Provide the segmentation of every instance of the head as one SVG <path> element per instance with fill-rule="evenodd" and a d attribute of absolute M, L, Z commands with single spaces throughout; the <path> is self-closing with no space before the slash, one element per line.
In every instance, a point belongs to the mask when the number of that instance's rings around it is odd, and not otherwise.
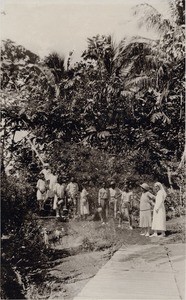
<path fill-rule="evenodd" d="M 59 184 L 65 183 L 64 182 L 63 176 L 60 175 L 60 177 L 59 175 L 57 180 Z"/>
<path fill-rule="evenodd" d="M 125 184 L 124 187 L 124 191 L 129 192 L 129 188 L 127 184 Z"/>
<path fill-rule="evenodd" d="M 86 181 L 85 180 L 82 184 L 82 188 L 88 189 L 86 188 L 88 188 L 88 182 Z"/>
<path fill-rule="evenodd" d="M 111 181 L 110 185 L 112 189 L 113 187 L 113 190 L 116 186 L 116 185 L 115 181 Z"/>
<path fill-rule="evenodd" d="M 57 173 L 57 171 L 55 167 L 52 167 L 51 170 L 53 175 L 56 175 Z"/>
<path fill-rule="evenodd" d="M 75 179 L 73 175 L 70 180 L 73 184 L 75 181 Z"/>
<path fill-rule="evenodd" d="M 50 164 L 46 163 L 45 162 L 44 167 L 47 171 L 49 169 L 49 165 Z"/>
<path fill-rule="evenodd" d="M 39 179 L 45 180 L 44 174 L 42 173 L 39 174 Z"/>
<path fill-rule="evenodd" d="M 103 189 L 104 188 L 106 188 L 106 183 L 104 181 L 102 184 Z"/>
<path fill-rule="evenodd" d="M 141 185 L 140 186 L 143 192 L 145 192 L 149 191 L 150 187 L 149 186 L 147 183 L 144 183 Z"/>
<path fill-rule="evenodd" d="M 160 182 L 156 182 L 154 185 L 154 188 L 156 192 L 157 192 L 162 189 L 162 184 Z"/>

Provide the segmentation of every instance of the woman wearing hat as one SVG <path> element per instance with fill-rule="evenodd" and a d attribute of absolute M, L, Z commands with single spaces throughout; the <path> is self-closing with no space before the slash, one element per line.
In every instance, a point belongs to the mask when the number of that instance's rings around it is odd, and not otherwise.
<path fill-rule="evenodd" d="M 154 201 L 155 197 L 155 196 L 149 192 L 149 185 L 145 183 L 141 184 L 143 185 L 140 185 L 142 189 L 142 194 L 140 200 L 140 222 L 139 227 L 143 228 L 144 230 L 145 231 L 140 234 L 142 235 L 148 236 L 150 235 L 151 219 L 151 204 L 153 199 Z"/>
<path fill-rule="evenodd" d="M 166 215 L 164 203 L 165 199 L 167 195 L 163 186 L 160 182 L 156 182 L 154 186 L 156 190 L 157 194 L 156 193 L 155 207 L 154 205 L 153 215 L 152 228 L 154 231 L 154 232 L 151 236 L 151 237 L 158 236 L 157 232 L 160 231 L 162 237 L 165 237 L 166 223 Z"/>

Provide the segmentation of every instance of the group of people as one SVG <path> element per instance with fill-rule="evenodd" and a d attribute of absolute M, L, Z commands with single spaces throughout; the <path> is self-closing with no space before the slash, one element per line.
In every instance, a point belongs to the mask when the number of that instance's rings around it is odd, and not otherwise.
<path fill-rule="evenodd" d="M 37 197 L 39 208 L 41 211 L 47 201 L 50 201 L 54 210 L 56 211 L 56 218 L 61 217 L 64 211 L 64 210 L 71 211 L 71 216 L 81 216 L 81 218 L 86 220 L 88 215 L 90 214 L 89 201 L 89 192 L 87 184 L 85 182 L 80 190 L 79 186 L 76 182 L 73 176 L 68 184 L 65 178 L 59 174 L 55 174 L 55 170 L 50 169 L 49 164 L 45 164 L 44 169 L 40 172 L 37 184 Z M 129 229 L 133 229 L 133 206 L 134 194 L 132 190 L 132 186 L 130 184 L 124 185 L 123 189 L 118 188 L 115 181 L 111 181 L 109 187 L 107 187 L 106 183 L 103 183 L 98 192 L 98 203 L 97 212 L 103 225 L 104 223 L 105 225 L 110 217 L 117 218 L 119 219 L 118 227 L 122 228 L 124 224 L 125 219 L 127 220 Z M 159 231 L 161 231 L 163 237 L 165 235 L 166 225 L 166 216 L 164 202 L 166 197 L 166 193 L 161 183 L 157 182 L 155 185 L 155 195 L 150 192 L 150 187 L 145 182 L 141 186 L 142 192 L 140 200 L 139 211 L 140 219 L 139 226 L 144 230 L 140 235 L 151 236 L 157 236 Z M 151 227 L 154 231 L 153 235 L 150 235 Z M 152 215 L 152 207 L 153 209 L 153 218 Z"/>
<path fill-rule="evenodd" d="M 139 226 L 145 230 L 140 234 L 143 235 L 152 237 L 156 237 L 158 236 L 158 232 L 161 232 L 161 236 L 163 237 L 165 236 L 166 226 L 166 214 L 165 207 L 164 203 L 167 195 L 163 186 L 160 182 L 156 182 L 154 186 L 156 195 L 152 194 L 149 190 L 151 188 L 147 185 L 149 184 L 143 183 L 141 186 L 142 190 L 142 194 L 140 200 L 140 221 Z M 151 227 L 154 232 L 152 235 L 150 235 Z M 153 206 L 153 216 L 152 216 L 151 212 Z"/>

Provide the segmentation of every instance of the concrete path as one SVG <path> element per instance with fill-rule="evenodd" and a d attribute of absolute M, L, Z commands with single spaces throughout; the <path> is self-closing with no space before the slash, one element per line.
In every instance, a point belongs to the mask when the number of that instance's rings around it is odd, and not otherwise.
<path fill-rule="evenodd" d="M 155 245 L 152 244 L 148 245 L 136 245 L 128 247 L 124 246 L 113 255 L 113 256 L 85 286 L 74 300 L 94 300 L 103 299 L 107 300 L 112 299 L 145 299 L 152 300 L 150 299 L 162 300 L 160 299 L 175 300 L 186 299 L 184 290 L 185 284 L 185 245 L 183 244 Z"/>

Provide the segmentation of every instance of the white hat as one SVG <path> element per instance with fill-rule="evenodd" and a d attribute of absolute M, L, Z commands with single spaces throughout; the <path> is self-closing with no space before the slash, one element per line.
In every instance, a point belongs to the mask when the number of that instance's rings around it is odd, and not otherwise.
<path fill-rule="evenodd" d="M 148 191 L 150 188 L 148 184 L 146 183 L 142 183 L 144 184 L 140 185 L 143 189 Z"/>

